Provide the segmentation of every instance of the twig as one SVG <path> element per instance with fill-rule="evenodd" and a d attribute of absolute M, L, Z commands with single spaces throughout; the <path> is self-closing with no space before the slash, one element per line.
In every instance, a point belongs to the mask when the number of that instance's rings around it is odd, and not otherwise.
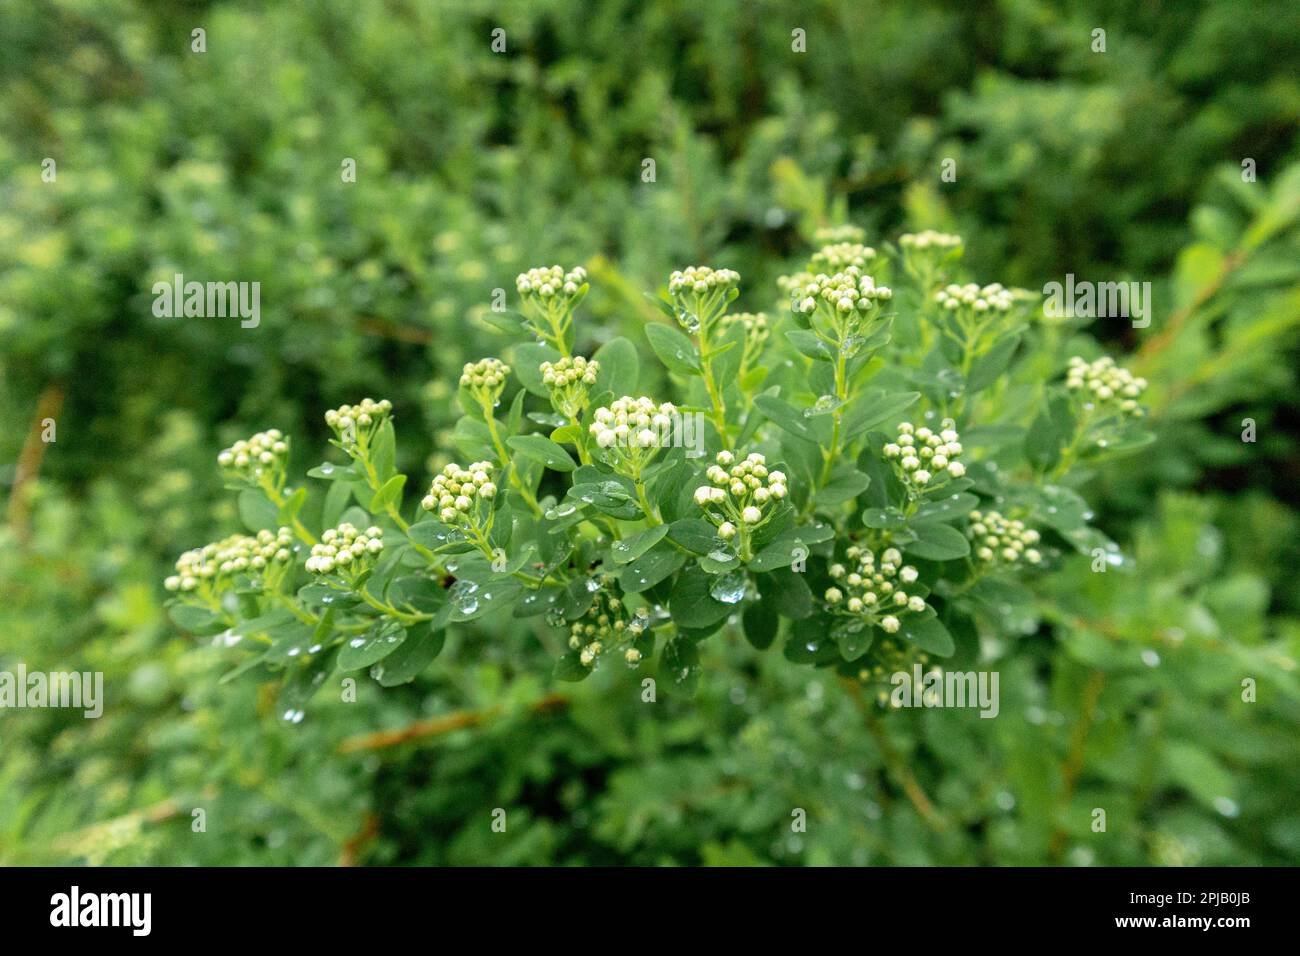
<path fill-rule="evenodd" d="M 31 428 L 20 453 L 16 468 L 14 481 L 7 509 L 7 519 L 21 545 L 26 546 L 30 540 L 29 513 L 30 485 L 37 478 L 48 445 L 42 438 L 43 422 L 48 419 L 56 419 L 63 405 L 65 394 L 63 387 L 57 384 L 49 384 L 40 394 Z"/>
<path fill-rule="evenodd" d="M 1192 302 L 1173 313 L 1161 331 L 1144 342 L 1138 351 L 1138 361 L 1145 367 L 1149 367 L 1151 360 L 1174 341 L 1184 324 L 1202 307 L 1220 291 L 1232 273 L 1246 261 L 1247 255 L 1242 252 L 1234 252 L 1224 258 L 1219 274 L 1195 296 Z"/>
<path fill-rule="evenodd" d="M 920 784 L 889 741 L 881 724 L 862 695 L 858 684 L 849 678 L 840 678 L 840 683 L 851 696 L 864 718 L 867 727 L 878 746 L 890 775 L 901 788 L 907 798 L 927 825 L 935 832 L 941 832 L 948 824 L 943 815 L 938 812 Z"/>
<path fill-rule="evenodd" d="M 1079 719 L 1072 732 L 1069 750 L 1061 768 L 1062 789 L 1058 804 L 1059 811 L 1064 811 L 1074 796 L 1084 764 L 1086 743 L 1095 715 L 1096 706 L 1105 682 L 1105 675 L 1100 671 L 1093 671 L 1084 687 Z M 1067 837 L 1066 831 L 1058 821 L 1055 826 L 1049 846 L 1048 855 L 1052 861 L 1058 860 Z"/>
<path fill-rule="evenodd" d="M 344 843 L 338 863 L 339 867 L 352 867 L 357 864 L 361 850 L 379 834 L 379 818 L 373 813 L 367 813 L 362 828 Z"/>
<path fill-rule="evenodd" d="M 339 754 L 347 754 L 385 749 L 415 740 L 438 736 L 457 730 L 477 726 L 500 713 L 503 709 L 498 706 L 479 711 L 464 710 L 416 722 L 399 729 L 355 736 L 344 739 L 337 748 Z M 553 693 L 530 705 L 530 713 L 539 714 L 567 706 L 569 699 L 566 695 Z"/>

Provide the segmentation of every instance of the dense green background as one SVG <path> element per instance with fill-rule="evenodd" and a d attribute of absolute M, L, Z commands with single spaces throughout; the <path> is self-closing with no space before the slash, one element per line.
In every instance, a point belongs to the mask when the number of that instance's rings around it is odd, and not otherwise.
<path fill-rule="evenodd" d="M 35 0 L 0 7 L 0 455 L 8 522 L 0 532 L 0 668 L 103 670 L 110 700 L 102 721 L 57 711 L 0 713 L 0 862 L 185 863 L 1280 863 L 1300 860 L 1297 542 L 1294 345 L 1300 316 L 1299 9 L 1294 3 L 1002 2 L 438 2 L 152 3 L 118 0 Z M 740 270 L 746 307 L 775 307 L 775 277 L 799 261 L 814 227 L 849 217 L 878 240 L 928 225 L 963 233 L 973 276 L 1034 288 L 1064 275 L 1154 282 L 1158 305 L 1151 330 L 1097 329 L 1116 351 L 1140 349 L 1160 440 L 1151 453 L 1107 472 L 1087 493 L 1131 561 L 1106 576 L 1067 563 L 1036 613 L 989 637 L 1002 646 L 1002 717 L 980 722 L 971 712 L 882 714 L 871 728 L 829 677 L 719 636 L 698 698 L 643 705 L 632 674 L 612 668 L 567 693 L 567 708 L 533 711 L 552 686 L 546 652 L 501 626 L 463 627 L 416 684 L 388 691 L 366 684 L 354 705 L 322 692 L 300 726 L 277 723 L 266 687 L 215 683 L 231 658 L 176 632 L 163 613 L 160 581 L 174 555 L 236 524 L 213 463 L 217 448 L 272 424 L 295 435 L 300 470 L 324 455 L 323 409 L 369 394 L 396 402 L 405 471 L 440 453 L 460 363 L 501 349 L 503 339 L 480 319 L 494 290 L 540 262 L 586 263 L 594 280 L 577 346 L 584 351 L 621 332 L 639 340 L 645 300 L 671 269 L 697 260 Z M 175 273 L 262 282 L 262 324 L 154 318 L 150 285 Z M 336 754 L 344 738 L 464 709 L 489 714 L 481 725 L 382 750 Z M 932 831 L 882 770 L 882 734 L 931 795 L 947 826 Z M 55 411 L 59 430 L 34 479 L 16 465 L 38 407 Z M 1108 833 L 1088 832 L 1094 806 L 1108 808 Z M 492 808 L 508 808 L 508 834 L 489 831 Z M 1257 678 L 1259 702 L 1241 702 L 1237 682 Z M 808 833 L 790 833 L 791 808 L 808 810 Z M 341 158 L 357 159 L 358 182 L 340 183 Z M 207 810 L 207 833 L 191 833 L 190 808 Z M 940 160 L 957 159 L 957 182 L 939 182 Z M 207 53 L 190 52 L 192 28 L 207 30 Z M 1259 182 L 1241 182 L 1242 158 L 1256 160 Z M 1239 441 L 1244 417 L 1257 422 L 1258 443 Z M 493 28 L 506 29 L 508 52 L 490 52 Z M 807 53 L 790 51 L 793 28 L 807 30 Z M 58 161 L 57 182 L 40 181 L 45 156 Z M 656 159 L 657 182 L 641 182 L 643 158 Z M 1089 48 L 1096 27 L 1107 29 L 1107 53 Z"/>

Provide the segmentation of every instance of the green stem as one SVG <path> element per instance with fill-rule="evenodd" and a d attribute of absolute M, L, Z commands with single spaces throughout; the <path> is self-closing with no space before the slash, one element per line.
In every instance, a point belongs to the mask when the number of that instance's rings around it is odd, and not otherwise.
<path fill-rule="evenodd" d="M 709 348 L 707 329 L 708 325 L 704 316 L 700 316 L 699 351 L 704 383 L 711 402 L 714 422 L 724 443 L 727 441 L 727 430 L 725 404 L 714 378 L 712 364 L 712 354 Z"/>
<path fill-rule="evenodd" d="M 432 618 L 434 614 L 418 613 L 410 614 L 401 611 L 381 601 L 373 596 L 364 585 L 357 591 L 365 602 L 377 610 L 406 624 L 418 623 Z"/>
<path fill-rule="evenodd" d="M 635 484 L 640 505 L 648 520 L 653 525 L 658 525 L 664 523 L 658 515 L 649 501 L 646 492 L 645 486 L 638 480 Z"/>
<path fill-rule="evenodd" d="M 501 468 L 508 468 L 510 459 L 500 435 L 491 406 L 486 403 L 481 403 L 492 442 Z M 542 516 L 543 510 L 534 495 L 523 484 L 516 471 L 512 467 L 509 471 L 511 483 L 536 516 Z"/>
<path fill-rule="evenodd" d="M 268 498 L 278 509 L 283 508 L 285 499 L 280 489 L 264 479 L 261 484 L 262 489 Z M 309 545 L 314 545 L 318 543 L 318 539 L 309 531 L 295 515 L 292 520 L 291 525 L 295 533 L 301 541 Z"/>

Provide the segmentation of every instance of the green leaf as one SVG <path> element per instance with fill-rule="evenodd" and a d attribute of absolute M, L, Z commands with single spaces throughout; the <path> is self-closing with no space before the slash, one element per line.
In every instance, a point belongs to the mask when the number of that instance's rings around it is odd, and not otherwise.
<path fill-rule="evenodd" d="M 482 420 L 466 415 L 457 420 L 452 436 L 452 441 L 463 454 L 471 460 L 496 460 L 497 454 L 487 424 Z"/>
<path fill-rule="evenodd" d="M 556 443 L 580 444 L 583 436 L 583 431 L 580 425 L 570 424 L 561 424 L 553 430 L 549 436 L 550 440 Z"/>
<path fill-rule="evenodd" d="M 288 672 L 277 699 L 277 713 L 281 720 L 292 723 L 301 722 L 306 705 L 335 670 L 337 651 L 332 649 L 299 664 Z"/>
<path fill-rule="evenodd" d="M 765 597 L 757 601 L 751 602 L 745 607 L 742 618 L 744 633 L 750 644 L 759 650 L 766 650 L 774 641 L 779 631 L 779 616 Z"/>
<path fill-rule="evenodd" d="M 654 352 L 670 371 L 686 375 L 700 375 L 701 371 L 698 355 L 691 340 L 681 332 L 664 324 L 648 323 L 645 327 L 646 336 Z"/>
<path fill-rule="evenodd" d="M 307 476 L 327 481 L 353 481 L 361 479 L 352 465 L 342 466 L 329 462 L 325 462 L 307 471 Z"/>
<path fill-rule="evenodd" d="M 463 545 L 466 550 L 472 546 L 463 532 L 436 520 L 423 520 L 410 526 L 406 534 L 410 541 L 430 550 L 436 550 L 447 545 Z"/>
<path fill-rule="evenodd" d="M 540 434 L 531 434 L 520 436 L 512 436 L 506 440 L 506 444 L 528 458 L 535 460 L 556 471 L 570 472 L 577 468 L 576 464 L 562 446 Z"/>
<path fill-rule="evenodd" d="M 669 595 L 669 610 L 675 623 L 682 628 L 706 628 L 719 622 L 739 609 L 738 603 L 725 603 L 714 598 L 711 593 L 711 585 L 715 579 L 709 575 L 694 573 L 688 573 L 678 576 Z"/>
<path fill-rule="evenodd" d="M 513 355 L 512 369 L 528 392 L 549 399 L 549 390 L 543 382 L 540 367 L 543 362 L 558 362 L 562 356 L 557 350 L 547 345 L 534 342 L 527 342 L 516 346 Z"/>
<path fill-rule="evenodd" d="M 950 657 L 955 651 L 954 642 L 948 630 L 931 610 L 921 614 L 912 614 L 902 615 L 899 633 L 905 639 L 914 642 L 922 651 L 940 657 Z"/>
<path fill-rule="evenodd" d="M 799 558 L 806 559 L 809 555 L 811 546 L 831 539 L 835 533 L 833 527 L 827 523 L 815 522 L 808 525 L 788 528 L 781 532 L 771 541 L 759 551 L 749 563 L 750 570 L 757 572 L 766 572 L 781 568 L 789 568 Z"/>
<path fill-rule="evenodd" d="M 413 680 L 441 651 L 445 644 L 446 630 L 433 628 L 430 622 L 422 622 L 411 626 L 407 631 L 406 640 L 372 669 L 371 676 L 385 687 L 393 687 Z"/>
<path fill-rule="evenodd" d="M 668 526 L 667 539 L 695 555 L 705 555 L 726 546 L 719 536 L 715 527 L 706 520 L 699 518 L 682 518 Z"/>
<path fill-rule="evenodd" d="M 322 507 L 321 520 L 322 525 L 327 528 L 334 527 L 339 523 L 340 516 L 347 507 L 351 499 L 353 489 L 350 482 L 339 481 L 331 483 L 328 490 Z"/>
<path fill-rule="evenodd" d="M 940 523 L 912 525 L 911 530 L 916 536 L 916 540 L 903 546 L 903 550 L 918 557 L 938 561 L 944 561 L 962 557 L 970 553 L 969 541 L 962 532 L 948 525 Z"/>
<path fill-rule="evenodd" d="M 526 320 L 520 313 L 509 311 L 502 311 L 490 310 L 482 315 L 483 321 L 494 328 L 517 338 L 526 326 Z"/>
<path fill-rule="evenodd" d="M 619 582 L 623 590 L 628 593 L 639 593 L 655 586 L 676 572 L 686 562 L 686 555 L 676 549 L 661 543 L 623 568 L 619 575 Z"/>
<path fill-rule="evenodd" d="M 861 394 L 851 402 L 842 415 L 842 436 L 844 441 L 881 425 L 893 425 L 903 418 L 903 413 L 920 398 L 920 392 L 898 392 L 870 391 Z"/>
<path fill-rule="evenodd" d="M 1213 807 L 1224 798 L 1233 799 L 1236 788 L 1232 775 L 1210 752 L 1195 744 L 1183 742 L 1170 742 L 1164 750 L 1162 763 L 1166 774 L 1176 783 L 1205 805 Z"/>
<path fill-rule="evenodd" d="M 639 557 L 659 542 L 669 532 L 669 526 L 660 524 L 652 527 L 626 538 L 614 542 L 611 546 L 611 556 L 615 564 L 626 564 Z"/>
<path fill-rule="evenodd" d="M 833 471 L 829 482 L 816 492 L 816 502 L 818 506 L 831 506 L 841 504 L 854 498 L 870 485 L 870 477 L 857 469 L 850 463 L 843 463 Z"/>
<path fill-rule="evenodd" d="M 453 585 L 450 592 L 451 610 L 447 620 L 459 622 L 472 620 L 510 604 L 516 599 L 523 587 L 522 583 L 514 578 L 491 580 L 480 583 L 463 578 Z"/>
<path fill-rule="evenodd" d="M 557 660 L 553 673 L 555 679 L 567 682 L 580 682 L 591 675 L 593 669 L 581 663 L 580 659 L 581 649 L 569 651 Z"/>
<path fill-rule="evenodd" d="M 785 336 L 801 354 L 816 361 L 829 362 L 833 361 L 836 357 L 833 351 L 814 331 L 805 329 L 786 330 Z"/>
<path fill-rule="evenodd" d="M 793 436 L 817 444 L 829 443 L 831 420 L 829 416 L 812 417 L 805 415 L 803 411 L 774 395 L 764 394 L 756 397 L 754 403 L 757 408 L 774 423 Z"/>
<path fill-rule="evenodd" d="M 390 505 L 396 506 L 400 504 L 402 493 L 406 480 L 406 474 L 395 474 L 376 491 L 371 499 L 368 509 L 372 514 L 384 514 Z"/>
<path fill-rule="evenodd" d="M 247 529 L 254 532 L 265 529 L 276 530 L 279 526 L 278 514 L 280 509 L 259 490 L 245 489 L 237 496 L 237 509 L 241 520 Z"/>
<path fill-rule="evenodd" d="M 380 482 L 387 482 L 395 473 L 396 450 L 394 425 L 391 418 L 386 418 L 376 432 L 369 449 L 369 458 Z"/>
<path fill-rule="evenodd" d="M 991 385 L 1007 368 L 1020 342 L 1020 333 L 1012 333 L 997 340 L 991 348 L 973 361 L 966 383 L 965 391 L 968 395 L 976 393 Z"/>
<path fill-rule="evenodd" d="M 307 489 L 301 488 L 292 493 L 279 508 L 276 513 L 276 519 L 279 524 L 292 524 L 307 501 Z"/>
<path fill-rule="evenodd" d="M 794 571 L 788 567 L 784 567 L 760 576 L 758 585 L 766 603 L 773 611 L 781 616 L 795 620 L 806 618 L 813 613 L 814 607 L 812 594 L 804 573 Z"/>
<path fill-rule="evenodd" d="M 1025 452 L 1031 463 L 1041 471 L 1049 470 L 1059 462 L 1062 447 L 1072 439 L 1075 427 L 1074 413 L 1068 396 L 1061 392 L 1052 392 L 1048 397 L 1045 407 L 1033 421 L 1025 438 Z"/>
<path fill-rule="evenodd" d="M 675 637 L 666 644 L 660 658 L 661 668 L 671 687 L 690 697 L 697 691 L 700 677 L 700 666 L 697 642 L 681 637 Z"/>
<path fill-rule="evenodd" d="M 353 635 L 347 638 L 340 649 L 338 657 L 338 669 L 346 671 L 355 670 L 370 666 L 383 659 L 398 649 L 408 636 L 407 630 L 397 621 L 383 618 L 363 634 Z"/>
<path fill-rule="evenodd" d="M 977 506 L 980 500 L 975 495 L 966 493 L 955 493 L 928 501 L 920 506 L 912 519 L 913 523 L 919 524 L 933 522 L 949 522 L 962 518 Z"/>
<path fill-rule="evenodd" d="M 875 529 L 895 531 L 904 527 L 907 521 L 906 517 L 900 509 L 890 506 L 880 508 L 873 508 L 863 509 L 862 518 L 864 526 Z"/>
<path fill-rule="evenodd" d="M 600 347 L 591 358 L 600 364 L 594 392 L 598 393 L 608 390 L 617 395 L 626 395 L 635 394 L 638 385 L 640 358 L 635 344 L 625 337 L 617 337 Z"/>
<path fill-rule="evenodd" d="M 177 602 L 171 604 L 168 608 L 168 616 L 181 630 L 196 634 L 207 634 L 223 628 L 219 618 L 209 609 L 189 604 Z"/>

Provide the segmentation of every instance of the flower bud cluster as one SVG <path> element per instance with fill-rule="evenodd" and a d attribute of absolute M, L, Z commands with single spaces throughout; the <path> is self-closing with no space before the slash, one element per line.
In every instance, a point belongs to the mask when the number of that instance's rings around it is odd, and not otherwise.
<path fill-rule="evenodd" d="M 919 233 L 904 233 L 899 240 L 899 245 L 906 250 L 928 251 L 935 250 L 945 252 L 960 248 L 963 244 L 962 238 L 958 235 L 942 233 L 932 230 L 925 230 Z"/>
<path fill-rule="evenodd" d="M 218 455 L 218 465 L 227 477 L 257 485 L 264 475 L 276 479 L 283 474 L 287 462 L 288 444 L 282 432 L 276 428 L 252 435 L 249 439 L 237 441 Z"/>
<path fill-rule="evenodd" d="M 876 256 L 876 250 L 859 242 L 839 242 L 822 246 L 818 251 L 813 254 L 809 263 L 809 271 L 832 274 L 841 272 L 850 267 L 862 269 Z"/>
<path fill-rule="evenodd" d="M 649 397 L 622 396 L 609 405 L 596 409 L 589 430 L 599 448 L 606 450 L 606 460 L 617 470 L 639 480 L 642 470 L 662 447 L 666 447 L 672 439 L 672 432 L 677 409 L 672 403 L 657 403 Z"/>
<path fill-rule="evenodd" d="M 954 310 L 965 307 L 979 313 L 991 311 L 1008 312 L 1014 304 L 1014 293 L 999 283 L 995 283 L 981 287 L 973 283 L 963 285 L 951 284 L 935 293 L 935 300 L 944 310 Z"/>
<path fill-rule="evenodd" d="M 788 494 L 786 476 L 782 471 L 768 471 L 765 456 L 754 452 L 738 463 L 732 452 L 723 450 L 716 455 L 715 463 L 705 472 L 710 484 L 699 486 L 694 493 L 695 503 L 704 509 L 709 520 L 718 528 L 719 536 L 729 541 L 740 531 L 748 532 L 764 524 Z"/>
<path fill-rule="evenodd" d="M 511 370 L 509 366 L 495 358 L 485 358 L 475 362 L 465 363 L 459 382 L 460 386 L 467 389 L 482 406 L 494 407 L 497 403 Z"/>
<path fill-rule="evenodd" d="M 727 305 L 736 295 L 740 277 L 737 272 L 727 269 L 714 269 L 703 266 L 692 266 L 682 270 L 675 271 L 670 275 L 668 286 L 678 323 L 689 333 L 709 336 L 713 323 L 725 312 Z"/>
<path fill-rule="evenodd" d="M 1007 520 L 999 511 L 972 511 L 969 516 L 970 523 L 967 530 L 975 557 L 986 564 L 1010 565 L 1022 562 L 1033 565 L 1039 564 L 1042 559 L 1041 553 L 1034 547 L 1040 540 L 1040 533 L 1017 519 Z"/>
<path fill-rule="evenodd" d="M 482 501 L 489 501 L 495 497 L 497 488 L 493 480 L 495 466 L 487 461 L 472 462 L 466 469 L 455 463 L 448 464 L 432 481 L 429 493 L 422 499 L 421 506 L 425 511 L 435 512 L 446 525 L 479 524 L 475 519 L 476 506 Z"/>
<path fill-rule="evenodd" d="M 921 651 L 914 645 L 896 637 L 886 636 L 873 643 L 871 649 L 872 662 L 867 666 L 862 667 L 857 674 L 858 680 L 865 684 L 874 683 L 892 685 L 891 680 L 892 675 L 902 672 L 911 674 L 914 663 L 920 663 L 927 673 L 943 672 L 938 666 L 928 667 L 930 655 Z M 890 697 L 889 691 L 883 689 L 878 696 L 878 701 L 882 706 L 888 704 Z M 919 693 L 921 688 L 914 688 L 912 693 Z"/>
<path fill-rule="evenodd" d="M 878 626 L 889 634 L 898 633 L 905 615 L 923 613 L 928 607 L 923 596 L 914 592 L 909 594 L 905 587 L 915 584 L 919 575 L 916 568 L 902 563 L 902 556 L 897 548 L 889 548 L 884 551 L 878 564 L 874 553 L 865 547 L 853 546 L 845 553 L 850 564 L 836 563 L 829 567 L 830 577 L 837 583 L 825 591 L 823 597 L 831 613 L 865 617 L 872 626 Z"/>
<path fill-rule="evenodd" d="M 885 445 L 883 451 L 885 457 L 893 462 L 897 472 L 904 483 L 918 489 L 936 483 L 936 479 L 962 477 L 965 473 L 965 466 L 957 460 L 963 449 L 951 419 L 945 419 L 937 433 L 926 427 L 915 428 L 910 422 L 900 423 L 895 441 Z"/>
<path fill-rule="evenodd" d="M 1145 413 L 1137 401 L 1147 386 L 1145 378 L 1135 377 L 1126 369 L 1119 366 L 1108 356 L 1104 356 L 1090 363 L 1078 355 L 1070 358 L 1067 372 L 1066 387 L 1073 392 L 1081 392 L 1087 400 L 1102 404 L 1110 404 L 1125 414 L 1140 417 Z"/>
<path fill-rule="evenodd" d="M 335 433 L 341 446 L 351 454 L 355 453 L 357 449 L 368 447 L 371 439 L 380 427 L 391 415 L 392 403 L 386 399 L 377 402 L 367 397 L 356 405 L 344 405 L 326 412 L 324 417 L 327 424 Z"/>
<path fill-rule="evenodd" d="M 714 269 L 704 266 L 691 266 L 681 270 L 674 271 L 670 276 L 668 285 L 670 295 L 674 297 L 690 294 L 703 295 L 718 291 L 725 292 L 738 286 L 740 279 L 739 273 L 729 269 Z"/>
<path fill-rule="evenodd" d="M 588 278 L 586 270 L 579 266 L 567 272 L 558 265 L 533 268 L 517 276 L 516 288 L 526 301 L 533 301 L 548 307 L 554 304 L 565 305 L 580 293 Z"/>
<path fill-rule="evenodd" d="M 550 344 L 566 355 L 569 351 L 572 314 L 587 291 L 587 274 L 585 269 L 577 267 L 567 272 L 557 265 L 528 270 L 517 277 L 516 286 L 523 299 L 525 316 L 529 326 L 540 342 Z"/>
<path fill-rule="evenodd" d="M 873 278 L 854 266 L 832 275 L 816 274 L 809 283 L 792 288 L 792 308 L 796 313 L 809 314 L 817 310 L 819 303 L 839 314 L 868 313 L 880 302 L 890 300 L 893 291 L 888 287 L 876 286 Z"/>
<path fill-rule="evenodd" d="M 224 590 L 238 573 L 256 573 L 287 566 L 292 557 L 294 544 L 292 532 L 285 526 L 274 532 L 264 529 L 253 536 L 237 534 L 182 554 L 175 563 L 176 574 L 165 578 L 164 585 L 168 591 L 187 593 L 206 587 L 214 591 Z"/>
<path fill-rule="evenodd" d="M 584 667 L 594 667 L 601 655 L 620 648 L 625 663 L 634 668 L 642 661 L 642 652 L 630 644 L 644 633 L 649 623 L 648 615 L 642 610 L 630 613 L 620 598 L 613 593 L 614 577 L 606 574 L 601 580 L 602 585 L 589 609 L 571 625 L 568 643 L 569 649 L 579 651 L 579 660 Z"/>
<path fill-rule="evenodd" d="M 540 366 L 543 384 L 548 388 L 553 406 L 566 417 L 574 418 L 586 407 L 589 389 L 596 384 L 600 363 L 580 356 L 563 358 L 556 362 L 543 362 Z"/>
<path fill-rule="evenodd" d="M 372 566 L 377 555 L 383 550 L 382 529 L 374 525 L 361 531 L 351 524 L 346 522 L 323 533 L 321 542 L 312 546 L 310 555 L 306 562 L 306 569 L 313 574 L 323 575 L 332 573 L 356 575 Z"/>

